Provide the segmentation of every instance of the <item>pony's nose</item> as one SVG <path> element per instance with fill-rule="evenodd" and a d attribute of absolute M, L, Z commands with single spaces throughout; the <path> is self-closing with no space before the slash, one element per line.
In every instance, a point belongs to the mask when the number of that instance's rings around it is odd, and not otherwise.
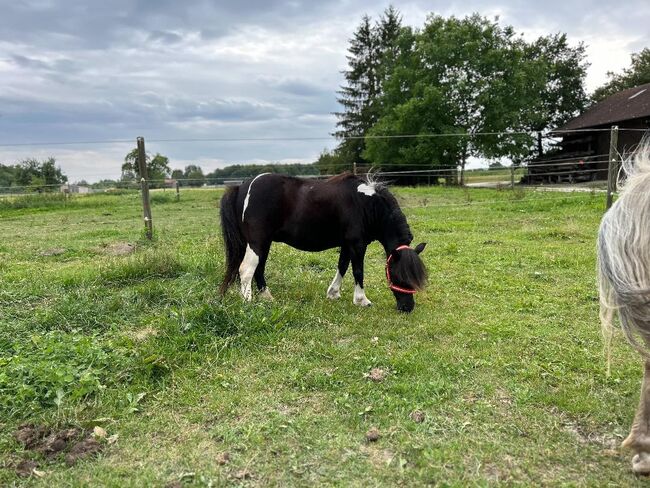
<path fill-rule="evenodd" d="M 416 304 L 412 303 L 398 303 L 397 306 L 398 311 L 406 313 L 408 313 L 412 312 Z"/>

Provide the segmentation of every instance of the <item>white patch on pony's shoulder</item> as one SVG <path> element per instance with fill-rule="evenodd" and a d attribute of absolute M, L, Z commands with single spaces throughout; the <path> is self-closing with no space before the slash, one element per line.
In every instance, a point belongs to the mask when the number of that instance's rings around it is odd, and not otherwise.
<path fill-rule="evenodd" d="M 373 196 L 376 192 L 375 183 L 365 184 L 367 183 L 362 183 L 357 187 L 357 191 L 364 194 L 368 196 Z"/>

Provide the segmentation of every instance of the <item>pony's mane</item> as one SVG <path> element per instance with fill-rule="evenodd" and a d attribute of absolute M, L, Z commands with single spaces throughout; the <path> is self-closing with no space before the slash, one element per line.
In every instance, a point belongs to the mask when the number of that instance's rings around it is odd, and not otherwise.
<path fill-rule="evenodd" d="M 344 172 L 330 177 L 325 180 L 326 182 L 335 183 L 346 181 L 350 179 L 357 179 L 358 177 L 350 172 L 348 171 Z"/>
<path fill-rule="evenodd" d="M 413 237 L 409 226 L 405 216 L 401 209 L 397 200 L 384 184 L 375 180 L 369 184 L 373 184 L 376 192 L 375 197 L 379 207 L 378 211 L 384 212 L 385 224 L 392 226 L 395 230 L 396 234 L 409 243 L 410 243 Z"/>
<path fill-rule="evenodd" d="M 603 217 L 598 234 L 598 268 L 600 299 L 600 316 L 609 359 L 609 344 L 611 340 L 615 318 L 618 315 L 624 333 L 627 339 L 643 356 L 650 359 L 648 348 L 650 341 L 650 148 L 650 138 L 646 136 L 633 154 L 627 156 L 623 162 L 623 169 L 627 177 L 622 186 L 619 198 Z"/>
<path fill-rule="evenodd" d="M 394 196 L 388 189 L 386 183 L 381 180 L 381 173 L 370 171 L 362 176 L 356 175 L 348 171 L 346 171 L 324 180 L 329 183 L 339 183 L 352 180 L 365 184 L 373 188 L 375 192 L 371 200 L 372 204 L 367 209 L 370 221 L 383 225 L 389 225 L 394 229 L 397 235 L 410 243 L 412 239 L 411 231 L 405 216 L 401 210 L 399 204 Z"/>
<path fill-rule="evenodd" d="M 386 184 L 380 179 L 380 173 L 370 171 L 362 176 L 356 175 L 349 171 L 345 171 L 341 173 L 330 177 L 325 180 L 327 182 L 336 183 L 354 179 L 366 184 L 372 187 L 377 191 L 381 190 L 386 188 Z"/>

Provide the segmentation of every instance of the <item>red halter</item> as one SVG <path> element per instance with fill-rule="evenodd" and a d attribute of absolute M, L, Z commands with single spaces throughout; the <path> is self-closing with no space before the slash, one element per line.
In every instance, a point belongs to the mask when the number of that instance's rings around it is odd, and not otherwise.
<path fill-rule="evenodd" d="M 386 263 L 386 274 L 388 285 L 391 290 L 406 294 L 415 294 L 417 290 L 411 289 L 403 288 L 393 284 L 390 276 L 390 262 L 392 258 L 392 252 L 388 257 Z M 410 249 L 409 245 L 399 245 L 394 251 L 399 251 L 405 249 Z"/>

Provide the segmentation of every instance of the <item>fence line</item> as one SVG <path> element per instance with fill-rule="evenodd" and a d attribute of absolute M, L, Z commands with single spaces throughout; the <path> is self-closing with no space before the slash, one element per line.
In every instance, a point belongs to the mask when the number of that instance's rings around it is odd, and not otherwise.
<path fill-rule="evenodd" d="M 514 198 L 506 197 L 502 199 L 482 200 L 469 200 L 464 202 L 450 203 L 433 203 L 406 205 L 399 204 L 401 209 L 409 209 L 444 208 L 485 206 L 527 202 L 541 202 L 558 201 L 576 198 L 582 198 L 586 199 L 591 196 L 591 191 L 562 191 L 553 196 L 542 196 L 535 198 Z M 66 223 L 66 226 L 72 226 L 77 225 L 82 226 L 86 226 L 90 223 L 95 223 L 104 225 L 109 224 L 115 224 L 133 220 L 125 217 L 123 220 L 93 221 L 88 221 L 73 223 Z M 523 189 L 528 191 L 533 194 L 537 193 L 544 194 L 551 192 L 551 190 L 532 187 L 523 187 Z M 201 209 L 208 210 L 218 209 L 219 205 L 214 206 L 208 206 L 196 207 Z M 606 190 L 593 190 L 597 193 L 606 193 Z"/>
<path fill-rule="evenodd" d="M 513 169 L 516 171 L 526 171 L 533 169 L 549 167 L 572 166 L 578 165 L 580 163 L 565 163 L 545 162 L 532 165 L 523 165 L 514 167 L 510 166 L 466 169 L 465 173 L 471 175 L 473 171 L 480 172 L 496 172 L 501 171 L 505 172 Z M 442 176 L 458 172 L 458 168 L 441 167 L 443 168 L 430 167 L 426 169 L 415 170 L 380 171 L 371 174 L 386 175 L 391 175 L 425 173 L 438 174 Z M 243 179 L 251 177 L 247 175 L 231 175 L 227 176 L 213 177 L 206 176 L 203 178 L 183 178 L 147 179 L 146 181 L 150 183 L 162 183 L 171 181 L 180 183 L 186 182 L 217 180 Z M 35 187 L 42 188 L 52 188 L 68 186 L 78 186 L 78 183 L 67 183 L 62 183 L 31 185 L 0 186 L 0 190 L 5 190 L 31 188 Z M 334 176 L 333 174 L 319 175 L 314 174 L 312 175 L 295 175 L 296 177 L 313 178 Z M 579 168 L 574 171 L 567 171 L 566 173 L 597 171 L 603 171 L 605 168 L 597 169 L 583 169 Z M 139 185 L 138 180 L 128 181 L 113 180 L 117 183 L 125 185 L 132 184 L 136 186 Z M 593 164 L 608 163 L 607 159 L 594 160 L 584 161 L 584 164 Z M 404 165 L 408 167 L 431 166 L 428 163 L 413 163 L 413 164 Z M 544 173 L 544 175 L 559 174 L 561 173 Z M 343 167 L 349 167 L 350 165 L 346 163 Z M 369 174 L 368 172 L 364 172 L 359 175 Z M 93 186 L 91 182 L 88 186 Z M 89 179 L 94 176 L 88 176 Z"/>

